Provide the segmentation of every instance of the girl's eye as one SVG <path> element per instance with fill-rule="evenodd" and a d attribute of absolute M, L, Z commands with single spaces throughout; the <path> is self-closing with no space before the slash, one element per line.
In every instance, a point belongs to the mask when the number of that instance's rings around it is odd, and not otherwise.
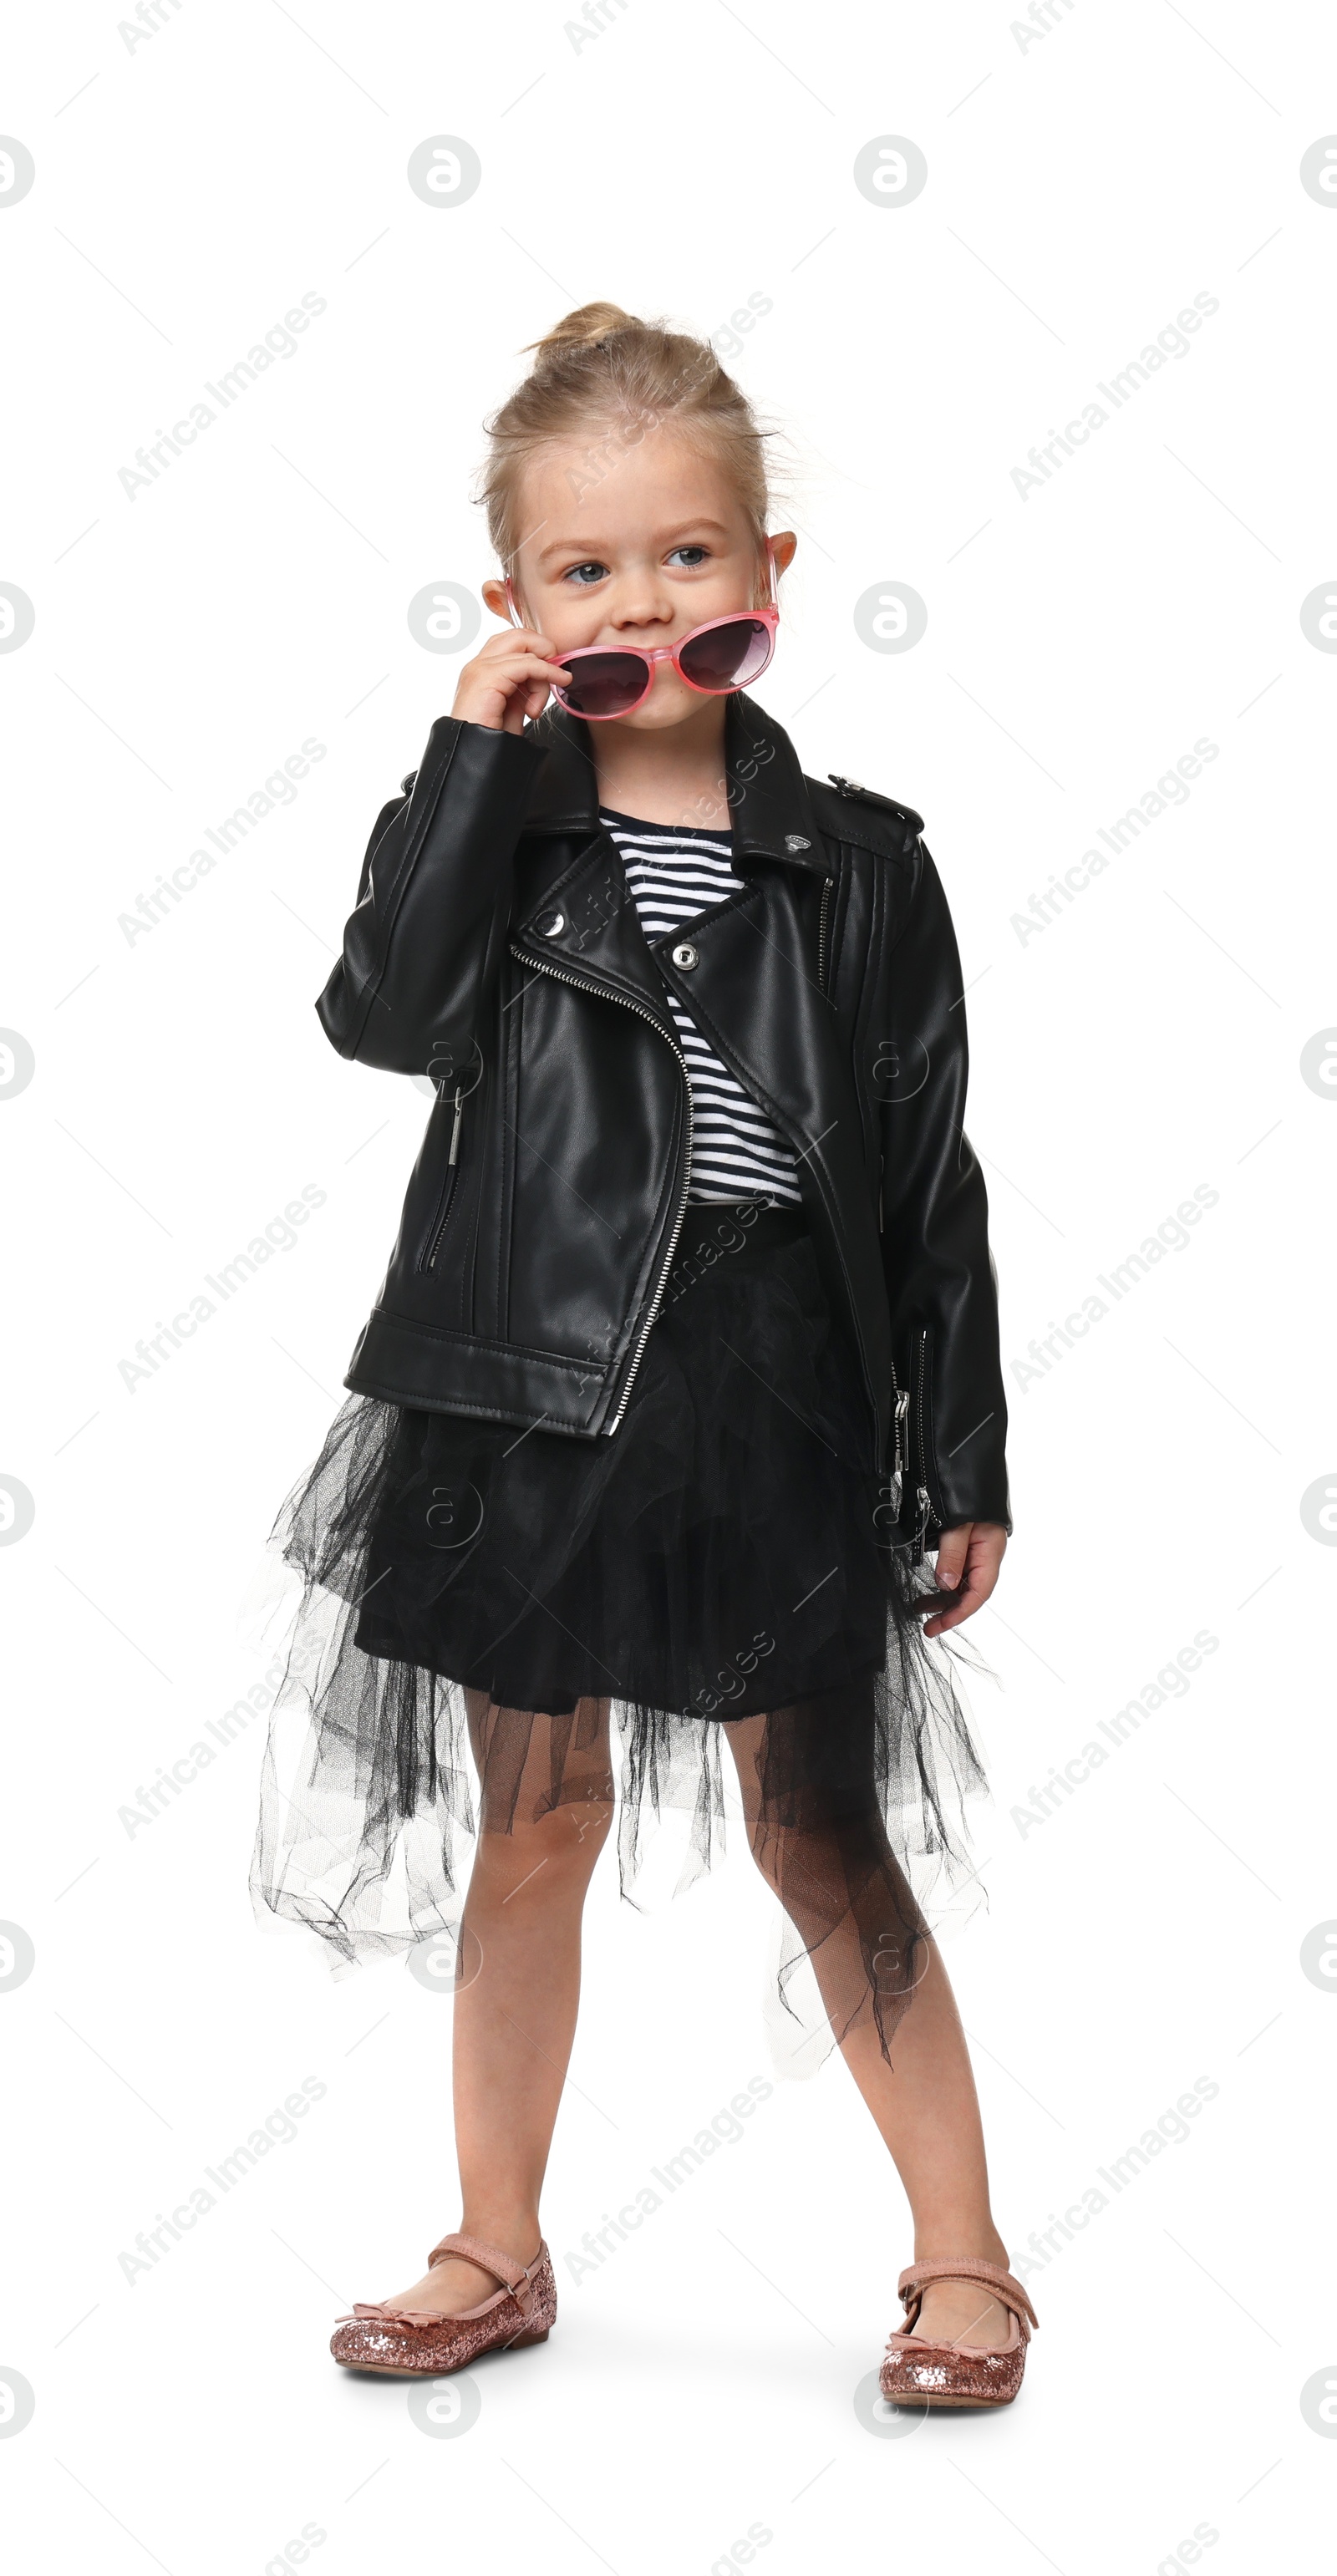
<path fill-rule="evenodd" d="M 676 557 L 689 559 L 684 568 L 694 568 L 707 559 L 709 548 L 699 544 L 686 544 L 671 550 L 668 560 L 672 562 Z"/>
<path fill-rule="evenodd" d="M 607 568 L 597 561 L 590 561 L 569 568 L 562 578 L 564 582 L 570 583 L 574 586 L 588 586 L 603 577 Z"/>

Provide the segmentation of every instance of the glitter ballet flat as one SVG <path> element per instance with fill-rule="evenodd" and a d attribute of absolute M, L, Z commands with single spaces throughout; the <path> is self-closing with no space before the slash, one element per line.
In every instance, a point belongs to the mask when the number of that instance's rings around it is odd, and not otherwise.
<path fill-rule="evenodd" d="M 522 2267 L 504 2251 L 474 2237 L 452 2232 L 441 2239 L 428 2256 L 428 2270 L 449 2254 L 461 2256 L 494 2275 L 503 2286 L 477 2306 L 452 2315 L 394 2308 L 384 2303 L 356 2303 L 351 2313 L 339 2319 L 329 2348 L 342 2366 L 389 2375 L 440 2375 L 463 2368 L 490 2350 L 515 2348 L 545 2340 L 556 2317 L 556 2290 L 549 2250 L 543 2240 L 532 2262 Z"/>
<path fill-rule="evenodd" d="M 1020 2389 L 1030 2329 L 1039 2325 L 1025 2288 L 1005 2269 L 978 2258 L 935 2259 L 911 2265 L 901 2273 L 897 2286 L 907 2318 L 904 2328 L 891 2333 L 880 2372 L 880 2390 L 886 2401 L 908 2405 L 976 2408 L 1010 2403 Z M 1009 2312 L 1009 2340 L 1001 2347 L 930 2341 L 912 2334 L 926 2286 L 939 2279 L 979 2281 Z"/>

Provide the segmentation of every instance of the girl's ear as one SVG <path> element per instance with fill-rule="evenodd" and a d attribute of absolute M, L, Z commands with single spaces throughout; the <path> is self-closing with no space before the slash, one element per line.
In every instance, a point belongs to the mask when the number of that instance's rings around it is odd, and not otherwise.
<path fill-rule="evenodd" d="M 787 570 L 796 552 L 797 536 L 792 530 L 774 534 L 770 540 L 778 575 Z"/>
<path fill-rule="evenodd" d="M 510 622 L 504 582 L 497 579 L 491 579 L 484 582 L 481 587 L 483 601 L 490 611 L 505 622 Z"/>

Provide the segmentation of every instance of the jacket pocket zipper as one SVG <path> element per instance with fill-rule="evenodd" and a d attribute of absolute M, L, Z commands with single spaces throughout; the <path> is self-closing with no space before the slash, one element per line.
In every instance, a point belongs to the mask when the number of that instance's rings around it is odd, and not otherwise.
<path fill-rule="evenodd" d="M 928 1340 L 928 1327 L 919 1327 L 916 1337 L 916 1389 L 915 1412 L 919 1480 L 916 1495 L 919 1512 L 916 1540 L 922 1551 L 923 1542 L 931 1523 L 935 1528 L 940 1525 L 931 1504 L 927 1481 L 928 1471 L 925 1414 Z"/>
<path fill-rule="evenodd" d="M 462 1084 L 456 1084 L 454 1099 L 454 1113 L 446 1172 L 441 1192 L 418 1265 L 420 1271 L 429 1271 L 434 1268 L 446 1221 L 453 1199 L 457 1175 L 464 1092 Z"/>
<path fill-rule="evenodd" d="M 825 956 L 828 906 L 834 879 L 829 874 L 824 881 L 819 912 L 818 967 L 818 990 L 825 992 Z"/>
<path fill-rule="evenodd" d="M 888 1480 L 888 1500 L 891 1517 L 900 1522 L 905 1476 L 911 1466 L 910 1387 L 900 1388 L 894 1358 L 889 1358 L 892 1399 L 893 1458 Z M 879 1157 L 878 1228 L 879 1238 L 884 1234 L 884 1159 Z"/>
<path fill-rule="evenodd" d="M 893 1461 L 888 1483 L 888 1507 L 892 1516 L 899 1521 L 902 1501 L 907 1439 L 905 1427 L 909 1406 L 909 1390 L 896 1390 L 893 1368 L 893 1392 L 894 1396 L 893 1425 L 894 1444 Z"/>

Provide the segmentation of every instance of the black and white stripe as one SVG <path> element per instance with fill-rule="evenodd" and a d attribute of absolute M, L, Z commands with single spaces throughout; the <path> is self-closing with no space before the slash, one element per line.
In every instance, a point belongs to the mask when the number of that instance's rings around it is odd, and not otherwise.
<path fill-rule="evenodd" d="M 694 1129 L 688 1201 L 703 1203 L 762 1195 L 801 1204 L 795 1156 L 761 1108 L 709 1046 L 671 989 L 666 995 L 687 1065 Z M 630 892 L 648 942 L 679 931 L 698 915 L 743 888 L 731 864 L 731 836 L 687 827 L 651 825 L 606 809 L 599 818 L 620 852 Z"/>

